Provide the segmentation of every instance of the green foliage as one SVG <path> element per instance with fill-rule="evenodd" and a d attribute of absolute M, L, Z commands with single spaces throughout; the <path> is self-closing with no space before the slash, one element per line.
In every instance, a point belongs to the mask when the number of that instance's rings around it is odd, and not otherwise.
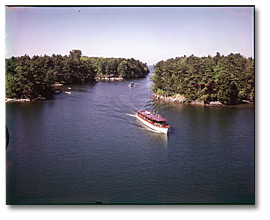
<path fill-rule="evenodd" d="M 254 60 L 251 58 L 246 58 L 239 54 L 231 54 L 227 56 L 221 56 L 219 52 L 213 57 L 209 56 L 200 58 L 193 55 L 187 57 L 185 56 L 158 62 L 155 66 L 155 75 L 150 78 L 153 82 L 152 89 L 155 93 L 172 95 L 177 94 L 185 95 L 187 101 L 198 100 L 207 103 L 211 101 L 219 101 L 225 104 L 233 104 L 238 103 L 242 100 L 253 100 L 254 96 Z"/>
<path fill-rule="evenodd" d="M 117 72 L 118 71 L 120 77 L 126 78 L 130 78 L 131 76 L 131 69 L 127 61 L 125 60 L 123 60 L 118 66 Z"/>
<path fill-rule="evenodd" d="M 119 77 L 128 78 L 144 76 L 149 72 L 146 64 L 144 64 L 138 60 L 133 59 L 115 58 L 102 58 L 82 56 L 82 50 L 71 50 L 69 56 L 55 55 L 54 53 L 51 57 L 46 55 L 44 56 L 34 56 L 31 58 L 27 55 L 19 57 L 12 57 L 6 60 L 6 97 L 13 98 L 34 98 L 40 95 L 47 96 L 52 94 L 52 85 L 55 83 L 70 84 L 81 84 L 95 81 L 95 77 Z"/>
<path fill-rule="evenodd" d="M 6 97 L 10 98 L 12 97 L 16 97 L 17 86 L 16 79 L 16 70 L 15 72 L 16 67 L 16 63 L 17 59 L 14 57 L 9 58 L 11 59 L 6 59 L 6 72 L 10 74 L 6 74 Z"/>
<path fill-rule="evenodd" d="M 166 96 L 166 97 L 170 95 L 170 93 L 168 91 L 160 89 L 157 89 L 156 94 L 159 95 Z"/>

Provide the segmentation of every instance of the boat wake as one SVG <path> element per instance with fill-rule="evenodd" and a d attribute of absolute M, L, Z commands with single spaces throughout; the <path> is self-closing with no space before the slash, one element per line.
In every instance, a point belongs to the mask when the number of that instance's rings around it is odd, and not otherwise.
<path fill-rule="evenodd" d="M 136 114 L 130 114 L 126 113 L 127 116 L 135 117 L 136 119 Z"/>

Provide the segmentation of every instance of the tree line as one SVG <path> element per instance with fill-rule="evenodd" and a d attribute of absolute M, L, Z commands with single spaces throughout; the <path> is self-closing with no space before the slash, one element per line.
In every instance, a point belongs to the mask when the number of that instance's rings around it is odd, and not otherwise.
<path fill-rule="evenodd" d="M 246 58 L 238 53 L 234 54 L 232 53 L 227 56 L 221 55 L 218 51 L 215 56 L 201 57 L 201 58 L 193 55 L 174 58 L 158 62 L 155 66 L 155 74 L 151 79 L 153 82 L 152 89 L 154 93 L 165 96 L 171 96 L 177 94 L 184 95 L 187 101 L 203 101 L 206 105 L 212 101 L 218 101 L 224 104 L 235 104 L 239 103 L 243 100 L 254 100 L 254 58 Z"/>
<path fill-rule="evenodd" d="M 36 56 L 31 57 L 27 55 L 17 57 L 13 57 L 6 59 L 6 98 L 34 98 L 40 96 L 47 96 L 53 94 L 52 85 L 57 83 L 64 84 L 82 84 L 95 81 L 96 78 L 111 77 L 121 77 L 125 79 L 139 77 L 147 75 L 149 71 L 146 64 L 133 58 L 129 59 L 123 58 L 113 58 L 91 57 L 83 56 L 81 50 L 72 50 L 69 55 L 62 56 L 53 54 L 52 56 Z"/>

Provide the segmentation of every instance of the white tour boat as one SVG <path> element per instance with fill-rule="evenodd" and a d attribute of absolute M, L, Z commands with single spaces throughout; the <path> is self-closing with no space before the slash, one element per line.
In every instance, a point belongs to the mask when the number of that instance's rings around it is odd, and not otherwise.
<path fill-rule="evenodd" d="M 163 117 L 156 113 L 151 112 L 146 110 L 139 110 L 136 115 L 137 119 L 139 120 L 146 125 L 152 129 L 158 131 L 162 133 L 166 133 L 167 134 L 171 126 L 166 123 L 167 119 Z"/>

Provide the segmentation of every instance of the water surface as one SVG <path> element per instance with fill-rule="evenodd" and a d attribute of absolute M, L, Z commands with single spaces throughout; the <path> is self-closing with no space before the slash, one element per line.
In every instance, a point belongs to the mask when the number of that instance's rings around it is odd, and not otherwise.
<path fill-rule="evenodd" d="M 71 94 L 65 94 L 55 95 L 53 100 L 40 101 L 29 103 L 12 103 L 6 104 L 6 121 L 10 135 L 10 141 L 7 153 L 7 204 L 58 204 L 68 203 L 77 204 L 110 203 L 146 204 L 195 203 L 250 204 L 254 203 L 254 106 L 250 104 L 226 107 L 209 107 L 179 104 L 175 105 L 151 101 L 150 80 L 151 73 L 145 78 L 133 80 L 136 86 L 132 88 L 127 87 L 130 81 L 116 82 L 99 82 L 94 84 L 71 86 Z M 167 119 L 172 128 L 171 134 L 167 135 L 156 133 L 146 128 L 134 117 L 136 110 L 145 108 L 151 110 L 155 109 Z"/>

